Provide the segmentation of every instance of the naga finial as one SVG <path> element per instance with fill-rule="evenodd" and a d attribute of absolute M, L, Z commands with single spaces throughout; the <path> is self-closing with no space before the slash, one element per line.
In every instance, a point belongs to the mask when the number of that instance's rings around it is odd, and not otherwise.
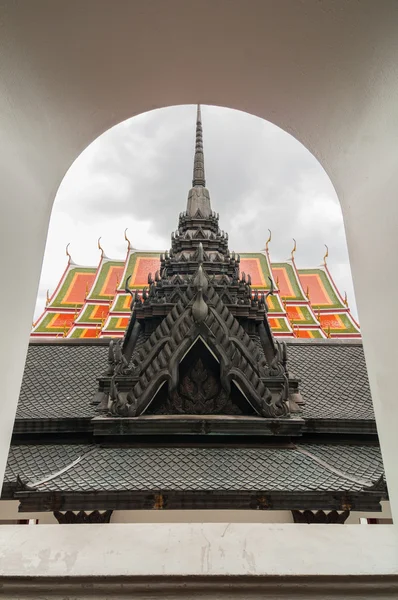
<path fill-rule="evenodd" d="M 70 253 L 69 250 L 70 243 L 69 242 L 66 246 L 65 253 L 66 251 L 66 255 L 68 258 L 69 263 L 72 262 L 72 258 Z"/>
<path fill-rule="evenodd" d="M 344 299 L 343 301 L 345 306 L 348 307 L 348 300 L 347 293 L 345 290 L 344 295 Z"/>
<path fill-rule="evenodd" d="M 268 298 L 268 296 L 273 296 L 274 294 L 274 283 L 272 278 L 270 277 L 268 277 L 268 278 L 270 282 L 270 290 L 266 292 L 265 298 Z"/>
<path fill-rule="evenodd" d="M 137 295 L 136 292 L 132 292 L 132 291 L 129 286 L 132 275 L 129 275 L 126 280 L 125 283 L 125 292 L 131 296 L 131 298 L 130 309 L 133 310 L 134 304 L 137 299 Z"/>
<path fill-rule="evenodd" d="M 101 242 L 101 237 L 99 237 L 98 240 L 97 245 L 98 243 L 98 248 L 101 252 L 101 258 L 104 257 L 104 251 L 101 245 L 100 240 Z"/>
<path fill-rule="evenodd" d="M 272 233 L 270 229 L 268 229 L 269 233 L 269 236 L 266 242 L 266 244 L 265 249 L 267 253 L 269 249 L 269 243 L 271 242 L 272 238 Z"/>
<path fill-rule="evenodd" d="M 296 240 L 293 238 L 294 245 L 292 250 L 291 253 L 291 260 L 294 261 L 294 255 L 296 251 L 297 247 Z"/>
<path fill-rule="evenodd" d="M 124 231 L 124 239 L 127 241 L 128 245 L 128 249 L 129 251 L 132 247 L 131 242 L 127 236 L 127 233 L 128 229 L 127 227 Z"/>
<path fill-rule="evenodd" d="M 46 306 L 48 306 L 50 302 L 50 298 L 49 291 L 47 288 L 46 295 Z"/>
<path fill-rule="evenodd" d="M 327 266 L 327 262 L 326 258 L 327 259 L 329 255 L 328 246 L 325 244 L 326 251 L 324 256 L 323 259 L 323 263 L 326 268 Z"/>

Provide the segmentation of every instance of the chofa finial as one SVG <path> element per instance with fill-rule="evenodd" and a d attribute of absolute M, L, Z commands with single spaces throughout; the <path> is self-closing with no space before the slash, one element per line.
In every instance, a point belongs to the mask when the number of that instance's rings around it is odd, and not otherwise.
<path fill-rule="evenodd" d="M 72 258 L 70 253 L 69 250 L 70 243 L 69 242 L 66 246 L 65 253 L 66 251 L 66 255 L 68 258 L 69 263 L 72 262 Z"/>
<path fill-rule="evenodd" d="M 269 246 L 270 241 L 271 243 L 272 237 L 272 233 L 270 229 L 268 229 L 269 233 L 269 236 L 266 242 L 265 250 L 268 252 Z"/>
<path fill-rule="evenodd" d="M 296 251 L 297 247 L 296 240 L 293 238 L 294 245 L 292 250 L 291 253 L 291 260 L 294 261 L 294 255 Z"/>
<path fill-rule="evenodd" d="M 127 238 L 127 233 L 128 229 L 127 227 L 124 231 L 124 237 L 128 244 L 128 249 L 129 251 L 132 247 L 131 243 L 128 237 Z"/>
<path fill-rule="evenodd" d="M 101 252 L 101 257 L 104 257 L 104 251 L 101 245 L 100 240 L 101 242 L 101 237 L 99 237 L 98 240 L 98 248 Z"/>
<path fill-rule="evenodd" d="M 323 263 L 325 267 L 327 266 L 327 262 L 326 258 L 327 259 L 329 255 L 328 246 L 325 244 L 326 251 L 324 256 L 323 259 Z"/>

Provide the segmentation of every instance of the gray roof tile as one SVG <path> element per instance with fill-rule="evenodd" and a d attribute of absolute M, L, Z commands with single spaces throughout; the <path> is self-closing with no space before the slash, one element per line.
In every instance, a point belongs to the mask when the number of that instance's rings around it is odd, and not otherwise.
<path fill-rule="evenodd" d="M 94 407 L 89 405 L 97 389 L 96 379 L 107 367 L 107 346 L 98 344 L 60 344 L 33 344 L 29 347 L 17 413 L 18 419 L 35 418 L 82 418 L 95 416 Z M 372 404 L 365 361 L 362 346 L 343 342 L 339 343 L 288 343 L 289 367 L 291 372 L 302 379 L 301 388 L 305 401 L 304 416 L 308 418 L 341 419 L 374 419 Z"/>
<path fill-rule="evenodd" d="M 340 419 L 367 419 L 374 420 L 374 414 L 364 354 L 362 345 L 340 342 L 342 343 L 312 343 L 288 344 L 289 371 L 301 378 L 300 388 L 306 404 L 304 408 L 304 417 L 309 418 Z"/>
<path fill-rule="evenodd" d="M 93 400 L 97 387 L 96 378 L 105 371 L 107 364 L 107 347 L 102 345 L 38 345 L 33 344 L 29 346 L 17 412 L 17 418 L 53 418 L 62 417 L 66 418 L 89 417 L 95 416 L 94 407 L 89 404 Z"/>
<path fill-rule="evenodd" d="M 161 490 L 188 491 L 203 490 L 234 491 L 293 491 L 297 492 L 316 491 L 359 491 L 364 487 L 359 478 L 370 484 L 382 474 L 383 468 L 379 448 L 367 446 L 346 446 L 305 444 L 298 447 L 328 463 L 325 465 L 293 448 L 239 447 L 220 448 L 206 447 L 108 447 L 45 445 L 24 445 L 11 447 L 6 476 L 6 482 L 13 482 L 19 474 L 24 481 L 33 482 L 65 468 L 78 458 L 83 457 L 80 461 L 52 479 L 37 486 L 39 491 L 69 491 L 78 492 L 101 491 L 150 491 Z"/>

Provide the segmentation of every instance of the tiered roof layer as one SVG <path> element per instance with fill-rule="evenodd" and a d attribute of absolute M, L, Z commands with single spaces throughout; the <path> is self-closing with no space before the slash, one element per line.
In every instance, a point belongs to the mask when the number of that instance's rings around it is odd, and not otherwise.
<path fill-rule="evenodd" d="M 97 338 L 102 337 L 123 337 L 130 314 L 131 295 L 126 292 L 126 282 L 129 276 L 129 288 L 141 294 L 148 285 L 148 274 L 154 275 L 160 268 L 160 252 L 135 250 L 129 243 L 127 255 L 124 260 L 110 259 L 102 254 L 97 268 L 77 266 L 70 259 L 57 287 L 40 317 L 33 326 L 31 337 Z M 261 252 L 240 254 L 240 272 L 250 274 L 253 292 L 269 291 L 272 279 L 275 294 L 267 298 L 269 310 L 269 322 L 275 337 L 292 338 L 361 338 L 359 325 L 353 317 L 348 304 L 339 291 L 330 273 L 326 263 L 321 267 L 309 269 L 297 269 L 294 257 L 288 262 L 271 262 L 270 253 L 268 249 Z"/>

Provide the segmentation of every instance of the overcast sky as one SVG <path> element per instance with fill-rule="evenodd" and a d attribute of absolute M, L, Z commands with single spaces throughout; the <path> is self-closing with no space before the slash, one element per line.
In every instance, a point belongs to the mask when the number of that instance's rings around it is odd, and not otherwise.
<path fill-rule="evenodd" d="M 188 191 L 191 185 L 195 130 L 196 106 L 182 106 L 157 110 L 133 118 L 120 124 L 99 137 L 79 156 L 66 175 L 56 195 L 49 231 L 35 315 L 39 316 L 45 304 L 46 289 L 53 291 L 66 265 L 65 247 L 70 241 L 70 251 L 74 261 L 82 265 L 98 265 L 99 253 L 96 240 L 101 236 L 106 255 L 112 258 L 124 258 L 126 249 L 123 233 L 126 226 L 132 245 L 138 249 L 163 251 L 170 246 L 170 232 L 176 229 L 179 212 L 185 209 Z M 342 293 L 347 291 L 350 304 L 356 314 L 354 296 L 340 205 L 330 180 L 316 159 L 295 139 L 271 123 L 238 111 L 204 105 L 202 112 L 206 177 L 213 209 L 220 214 L 220 227 L 229 233 L 229 248 L 241 252 L 263 250 L 268 234 L 268 228 L 272 230 L 271 257 L 274 262 L 288 260 L 293 244 L 292 237 L 297 240 L 296 264 L 300 268 L 321 266 L 325 250 L 324 243 L 329 246 L 329 268 Z"/>

